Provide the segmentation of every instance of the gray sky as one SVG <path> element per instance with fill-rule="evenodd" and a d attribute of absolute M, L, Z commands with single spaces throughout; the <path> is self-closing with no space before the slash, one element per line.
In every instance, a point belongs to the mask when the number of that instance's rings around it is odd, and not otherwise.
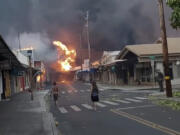
<path fill-rule="evenodd" d="M 86 48 L 84 28 L 85 20 L 84 21 L 85 11 L 89 10 L 90 14 L 89 22 L 90 36 L 90 40 L 92 48 L 96 50 L 114 50 L 121 49 L 125 45 L 129 44 L 152 43 L 159 37 L 159 18 L 157 0 L 1 0 L 0 9 L 0 33 L 6 40 L 12 48 L 17 48 L 18 43 L 17 37 L 20 32 L 21 38 L 22 46 L 27 46 L 32 43 L 35 46 L 39 46 L 40 50 L 44 53 L 49 52 L 48 48 L 51 48 L 51 40 L 60 40 L 76 48 L 79 48 L 79 36 L 82 31 L 83 35 L 83 48 Z M 166 21 L 167 29 L 167 35 L 171 37 L 174 36 L 180 36 L 180 32 L 172 29 L 169 23 L 170 8 L 165 8 Z"/>

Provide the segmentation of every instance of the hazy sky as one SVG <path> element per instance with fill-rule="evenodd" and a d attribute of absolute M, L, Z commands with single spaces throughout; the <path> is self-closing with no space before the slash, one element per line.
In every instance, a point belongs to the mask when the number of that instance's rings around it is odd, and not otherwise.
<path fill-rule="evenodd" d="M 84 17 L 87 10 L 88 10 L 90 14 L 89 19 L 89 23 L 90 37 L 91 47 L 97 50 L 114 50 L 121 49 L 125 45 L 129 44 L 152 43 L 159 37 L 159 18 L 157 0 L 1 0 L 0 9 L 0 33 L 5 39 L 12 48 L 17 48 L 18 44 L 18 33 L 20 34 L 21 40 L 21 45 L 26 46 L 30 45 L 37 46 L 43 53 L 48 52 L 49 55 L 51 55 L 49 49 L 51 45 L 52 40 L 60 40 L 72 47 L 79 48 L 79 35 L 82 34 L 83 43 L 82 45 L 85 49 L 87 46 L 85 42 L 85 33 L 84 29 L 85 21 Z M 170 8 L 165 8 L 167 31 L 167 36 L 180 36 L 180 32 L 172 29 L 169 23 Z"/>

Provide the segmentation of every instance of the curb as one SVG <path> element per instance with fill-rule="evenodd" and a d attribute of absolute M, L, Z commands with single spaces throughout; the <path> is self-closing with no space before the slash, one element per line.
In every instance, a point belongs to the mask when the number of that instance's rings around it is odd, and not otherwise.
<path fill-rule="evenodd" d="M 49 113 L 49 109 L 47 103 L 48 98 L 49 94 L 49 90 L 44 97 L 45 107 L 46 105 L 46 111 L 44 116 L 43 117 L 44 124 L 43 125 L 44 128 L 47 132 L 46 131 L 47 135 L 62 135 L 58 130 L 55 123 L 56 123 L 54 119 L 53 115 L 50 111 Z"/>

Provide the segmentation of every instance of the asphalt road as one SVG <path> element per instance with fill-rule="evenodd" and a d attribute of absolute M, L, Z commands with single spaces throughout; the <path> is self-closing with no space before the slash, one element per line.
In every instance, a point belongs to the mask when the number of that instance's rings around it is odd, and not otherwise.
<path fill-rule="evenodd" d="M 172 118 L 168 120 L 170 120 L 171 126 L 168 126 L 169 123 L 158 120 L 159 115 L 161 116 L 161 112 L 166 112 L 167 108 L 161 108 L 151 103 L 147 98 L 148 94 L 152 91 L 137 91 L 133 92 L 129 91 L 115 90 L 111 89 L 107 90 L 100 89 L 100 101 L 96 112 L 92 108 L 92 104 L 90 98 L 90 84 L 84 84 L 79 82 L 73 83 L 68 82 L 63 84 L 59 85 L 61 95 L 60 95 L 57 108 L 51 99 L 51 111 L 56 119 L 59 123 L 58 128 L 60 132 L 64 135 L 146 135 L 166 135 L 172 133 L 176 133 L 180 129 L 179 125 L 174 124 L 174 122 L 179 116 L 179 112 L 176 112 L 169 110 L 168 113 L 164 113 L 163 117 Z M 174 118 L 170 115 L 175 115 Z"/>

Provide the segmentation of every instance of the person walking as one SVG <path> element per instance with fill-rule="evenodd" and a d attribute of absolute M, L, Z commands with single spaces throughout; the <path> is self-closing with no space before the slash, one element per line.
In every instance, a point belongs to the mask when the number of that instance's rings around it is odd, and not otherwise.
<path fill-rule="evenodd" d="M 99 101 L 99 91 L 95 81 L 94 80 L 91 84 L 91 99 L 93 103 L 93 106 L 94 110 L 97 110 L 96 103 L 97 102 Z"/>
<path fill-rule="evenodd" d="M 55 105 L 57 105 L 58 98 L 59 94 L 59 89 L 55 81 L 53 84 L 52 90 L 53 96 L 53 97 Z"/>

